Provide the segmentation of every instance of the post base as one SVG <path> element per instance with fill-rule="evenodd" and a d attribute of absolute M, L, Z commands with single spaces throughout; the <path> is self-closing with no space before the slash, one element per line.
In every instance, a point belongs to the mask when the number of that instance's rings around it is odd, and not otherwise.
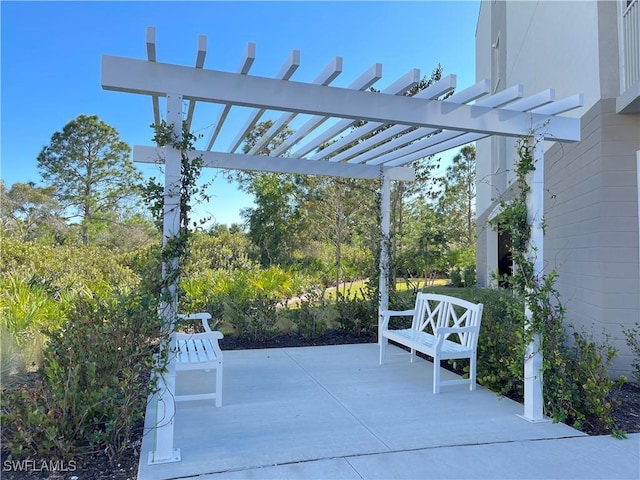
<path fill-rule="evenodd" d="M 527 422 L 536 424 L 537 423 L 547 423 L 552 421 L 551 419 L 547 417 L 537 418 L 530 418 L 523 414 L 517 414 L 517 416 L 527 421 Z"/>
<path fill-rule="evenodd" d="M 180 449 L 173 449 L 173 453 L 171 457 L 163 459 L 154 458 L 154 452 L 149 452 L 148 460 L 148 464 L 151 465 L 168 463 L 177 462 L 181 461 L 181 456 Z"/>

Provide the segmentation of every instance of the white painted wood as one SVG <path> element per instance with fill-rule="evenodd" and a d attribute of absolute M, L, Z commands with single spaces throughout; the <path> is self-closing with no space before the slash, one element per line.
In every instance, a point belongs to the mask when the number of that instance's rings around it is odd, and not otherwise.
<path fill-rule="evenodd" d="M 174 449 L 173 440 L 175 409 L 175 401 L 174 396 L 175 388 L 176 362 L 174 357 L 170 356 L 166 370 L 158 375 L 158 389 L 156 411 L 156 423 L 153 433 L 156 437 L 155 450 L 150 453 L 149 460 L 150 464 L 180 461 L 180 454 L 178 449 Z M 165 170 L 163 233 L 163 247 L 167 245 L 170 240 L 179 232 L 180 220 L 181 160 L 181 153 L 170 145 L 165 150 L 164 162 Z M 182 97 L 177 94 L 167 94 L 167 122 L 173 126 L 173 133 L 179 140 L 182 135 Z M 160 313 L 164 318 L 167 330 L 171 333 L 177 313 L 177 286 L 175 282 L 167 287 L 167 292 L 172 301 L 162 301 L 160 307 Z M 177 268 L 177 259 L 171 259 L 168 264 L 163 264 L 162 274 L 163 278 L 167 278 L 169 271 Z M 175 351 L 175 336 L 170 336 L 169 351 Z"/>
<path fill-rule="evenodd" d="M 232 104 L 225 104 L 223 108 L 220 112 L 218 118 L 215 122 L 215 126 L 207 143 L 207 150 L 211 150 L 215 141 L 217 138 L 231 109 Z M 255 43 L 249 42 L 245 52 L 245 56 L 239 67 L 239 73 L 243 75 L 247 75 L 256 57 L 256 47 Z"/>
<path fill-rule="evenodd" d="M 528 222 L 531 226 L 531 234 L 528 255 L 534 266 L 534 274 L 538 279 L 544 274 L 544 252 L 543 248 L 544 240 L 543 224 L 544 206 L 544 152 L 541 139 L 532 137 L 530 141 L 536 143 L 533 150 L 535 170 L 529 174 L 528 183 L 532 189 L 527 197 Z M 546 421 L 543 411 L 543 375 L 542 371 L 543 359 L 542 348 L 540 336 L 536 334 L 531 343 L 526 347 L 524 370 L 524 413 L 523 418 L 531 422 L 537 422 Z M 531 310 L 525 305 L 526 322 L 531 320 Z M 527 323 L 524 328 L 529 328 Z"/>
<path fill-rule="evenodd" d="M 285 140 L 281 146 L 274 150 L 273 155 L 277 156 L 284 153 L 297 143 L 304 138 L 323 123 L 331 117 L 315 116 L 309 119 L 303 126 L 299 128 L 289 137 Z M 367 89 L 382 77 L 382 64 L 376 63 L 365 72 L 346 88 L 359 90 L 363 91 Z"/>
<path fill-rule="evenodd" d="M 316 160 L 328 159 L 333 153 L 358 140 L 382 127 L 385 123 L 375 122 L 368 123 L 314 155 L 311 159 Z M 405 125 L 395 125 L 358 144 L 356 144 L 341 154 L 338 159 L 330 158 L 329 161 L 340 161 L 351 155 L 352 151 L 358 152 L 368 150 L 372 147 L 394 136 L 399 135 L 411 129 Z M 483 81 L 451 96 L 448 101 L 464 103 L 474 100 L 488 93 L 489 89 L 487 81 Z M 445 84 L 437 83 L 416 94 L 412 98 L 432 99 L 451 90 L 451 85 L 455 83 L 455 78 L 445 77 Z M 359 156 L 357 160 L 353 160 L 349 163 L 362 163 L 376 155 Z M 430 128 L 428 129 L 420 129 L 426 136 L 439 130 Z"/>
<path fill-rule="evenodd" d="M 346 119 L 340 121 L 334 126 L 301 147 L 292 154 L 295 156 L 301 157 L 318 148 L 319 146 L 332 139 L 357 122 Z M 396 95 L 401 94 L 416 85 L 419 80 L 419 70 L 413 69 L 403 76 L 398 79 L 382 91 L 382 93 Z M 334 151 L 336 147 L 332 145 L 322 150 Z M 370 91 L 368 94 L 373 95 Z M 311 158 L 316 160 L 316 157 Z"/>
<path fill-rule="evenodd" d="M 280 118 L 274 122 L 269 129 L 256 143 L 247 153 L 253 155 L 258 153 L 272 141 L 277 135 L 281 131 L 297 116 L 296 112 L 282 114 Z M 316 78 L 310 83 L 313 85 L 327 86 L 342 73 L 343 67 L 343 57 L 335 57 Z"/>
<path fill-rule="evenodd" d="M 147 27 L 146 34 L 146 43 L 147 57 L 148 61 L 152 62 L 156 62 L 156 52 L 155 27 Z M 152 105 L 154 121 L 154 124 L 159 125 L 160 123 L 159 103 L 159 99 L 158 95 L 152 95 Z"/>
<path fill-rule="evenodd" d="M 381 236 L 379 274 L 379 306 L 378 311 L 379 325 L 383 324 L 383 312 L 387 310 L 389 297 L 388 291 L 390 233 L 390 211 L 391 181 L 388 175 L 383 175 L 381 189 Z M 381 346 L 383 342 L 382 329 L 378 327 L 378 341 Z"/>
<path fill-rule="evenodd" d="M 198 38 L 198 47 L 195 64 L 195 68 L 199 69 L 203 68 L 206 55 L 207 47 L 207 37 L 201 34 Z M 192 98 L 189 102 L 187 113 L 185 121 L 186 125 L 186 130 L 189 131 L 191 130 L 191 125 L 196 103 Z"/>
<path fill-rule="evenodd" d="M 581 94 L 576 94 L 540 107 L 531 110 L 534 114 L 552 115 L 556 115 L 584 106 L 584 96 Z M 545 139 L 553 140 L 554 139 L 545 137 Z"/>
<path fill-rule="evenodd" d="M 184 394 L 175 396 L 176 401 L 208 400 L 213 399 L 216 407 L 220 407 L 222 403 L 223 387 L 223 354 L 219 346 L 219 340 L 223 338 L 223 334 L 218 331 L 212 331 L 208 322 L 212 315 L 203 312 L 189 315 L 179 314 L 178 318 L 185 320 L 200 320 L 204 329 L 204 333 L 185 333 L 177 332 L 173 334 L 176 339 L 176 348 L 175 352 L 176 364 L 176 372 L 199 370 L 207 371 L 215 370 L 215 384 L 211 392 L 198 394 Z"/>
<path fill-rule="evenodd" d="M 383 311 L 381 315 L 380 332 L 380 365 L 385 362 L 386 350 L 388 339 L 411 349 L 411 362 L 415 361 L 417 351 L 433 357 L 433 393 L 438 394 L 442 385 L 468 384 L 471 391 L 476 389 L 477 346 L 482 316 L 483 306 L 453 297 L 421 292 L 417 294 L 415 309 L 402 311 Z M 470 360 L 469 378 L 449 381 L 440 381 L 440 361 L 451 359 L 466 359 Z M 412 328 L 400 329 L 388 329 L 391 317 L 412 317 Z"/>
<path fill-rule="evenodd" d="M 231 152 L 235 152 L 242 143 L 244 139 L 251 131 L 262 116 L 267 110 L 263 108 L 256 109 L 249 117 L 232 142 L 232 145 L 229 150 Z M 291 54 L 286 61 L 278 73 L 276 77 L 282 80 L 289 80 L 298 68 L 300 65 L 300 50 L 293 50 Z M 211 151 L 212 142 L 207 149 Z"/>
<path fill-rule="evenodd" d="M 412 181 L 416 178 L 414 169 L 406 167 L 392 167 L 372 165 L 368 166 L 349 165 L 344 163 L 336 164 L 325 162 L 316 162 L 304 159 L 281 157 L 270 157 L 258 155 L 250 155 L 192 150 L 187 153 L 191 159 L 202 155 L 204 167 L 226 169 L 235 169 L 253 171 L 264 171 L 276 173 L 295 173 L 299 174 L 333 176 L 351 178 L 363 178 L 372 179 L 379 178 L 382 170 L 391 180 Z M 142 163 L 163 163 L 164 148 L 136 145 L 133 149 L 135 161 Z"/>
<path fill-rule="evenodd" d="M 523 98 L 505 105 L 504 109 L 511 110 L 521 111 L 525 112 L 552 102 L 555 101 L 555 89 L 550 88 L 528 97 Z"/>

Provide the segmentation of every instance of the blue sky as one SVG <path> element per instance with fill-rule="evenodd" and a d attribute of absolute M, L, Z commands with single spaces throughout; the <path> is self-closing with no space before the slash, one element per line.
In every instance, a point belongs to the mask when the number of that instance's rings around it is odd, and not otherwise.
<path fill-rule="evenodd" d="M 270 2 L 15 2 L 1 1 L 1 176 L 9 187 L 15 182 L 42 181 L 37 166 L 37 156 L 56 131 L 81 114 L 94 114 L 117 129 L 122 139 L 131 145 L 151 145 L 152 104 L 148 97 L 102 90 L 100 83 L 100 61 L 103 54 L 146 59 L 146 26 L 156 27 L 157 61 L 185 65 L 194 65 L 199 34 L 209 37 L 205 68 L 236 72 L 248 42 L 256 42 L 258 54 L 250 74 L 273 77 L 294 48 L 301 51 L 301 65 L 291 80 L 310 81 L 336 56 L 344 57 L 343 72 L 332 85 L 344 87 L 375 62 L 383 63 L 383 77 L 374 87 L 381 89 L 412 68 L 419 68 L 427 76 L 440 62 L 446 74 L 458 74 L 458 89 L 475 83 L 474 43 L 479 1 Z M 218 174 L 211 189 L 212 201 L 202 209 L 220 223 L 238 222 L 240 209 L 251 206 L 252 200 Z M 193 130 L 208 136 L 212 128 L 218 106 L 199 104 L 192 124 Z M 233 128 L 224 129 L 215 149 L 226 149 L 232 140 Z M 240 127 L 247 115 L 239 109 L 231 116 L 229 125 Z M 158 175 L 157 167 L 138 167 L 147 175 Z M 216 171 L 208 171 L 204 180 L 215 179 Z"/>

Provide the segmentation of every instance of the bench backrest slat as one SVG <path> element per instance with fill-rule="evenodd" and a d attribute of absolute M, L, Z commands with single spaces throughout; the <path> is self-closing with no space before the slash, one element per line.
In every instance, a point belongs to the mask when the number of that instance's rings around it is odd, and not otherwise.
<path fill-rule="evenodd" d="M 465 300 L 443 295 L 419 292 L 416 298 L 415 312 L 412 325 L 414 330 L 435 334 L 436 329 L 440 327 L 474 327 L 472 331 L 457 333 L 451 340 L 457 340 L 463 345 L 472 349 L 477 343 L 482 313 L 483 305 L 469 302 Z"/>

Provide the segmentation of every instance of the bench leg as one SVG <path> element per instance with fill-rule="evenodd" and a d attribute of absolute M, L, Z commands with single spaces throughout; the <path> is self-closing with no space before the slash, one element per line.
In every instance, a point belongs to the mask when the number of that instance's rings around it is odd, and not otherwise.
<path fill-rule="evenodd" d="M 416 359 L 416 351 L 415 349 L 411 349 L 411 355 L 410 359 L 411 363 L 414 363 Z"/>
<path fill-rule="evenodd" d="M 469 374 L 470 382 L 470 391 L 472 391 L 476 390 L 476 369 L 477 363 L 476 354 L 474 353 L 470 358 L 470 376 Z"/>
<path fill-rule="evenodd" d="M 433 376 L 433 393 L 435 394 L 439 394 L 440 392 L 440 359 L 436 356 L 437 357 L 433 357 L 433 363 L 434 367 Z"/>
<path fill-rule="evenodd" d="M 381 365 L 385 362 L 386 358 L 386 347 L 388 343 L 388 339 L 386 337 L 382 337 L 380 340 L 380 353 L 379 364 Z"/>

